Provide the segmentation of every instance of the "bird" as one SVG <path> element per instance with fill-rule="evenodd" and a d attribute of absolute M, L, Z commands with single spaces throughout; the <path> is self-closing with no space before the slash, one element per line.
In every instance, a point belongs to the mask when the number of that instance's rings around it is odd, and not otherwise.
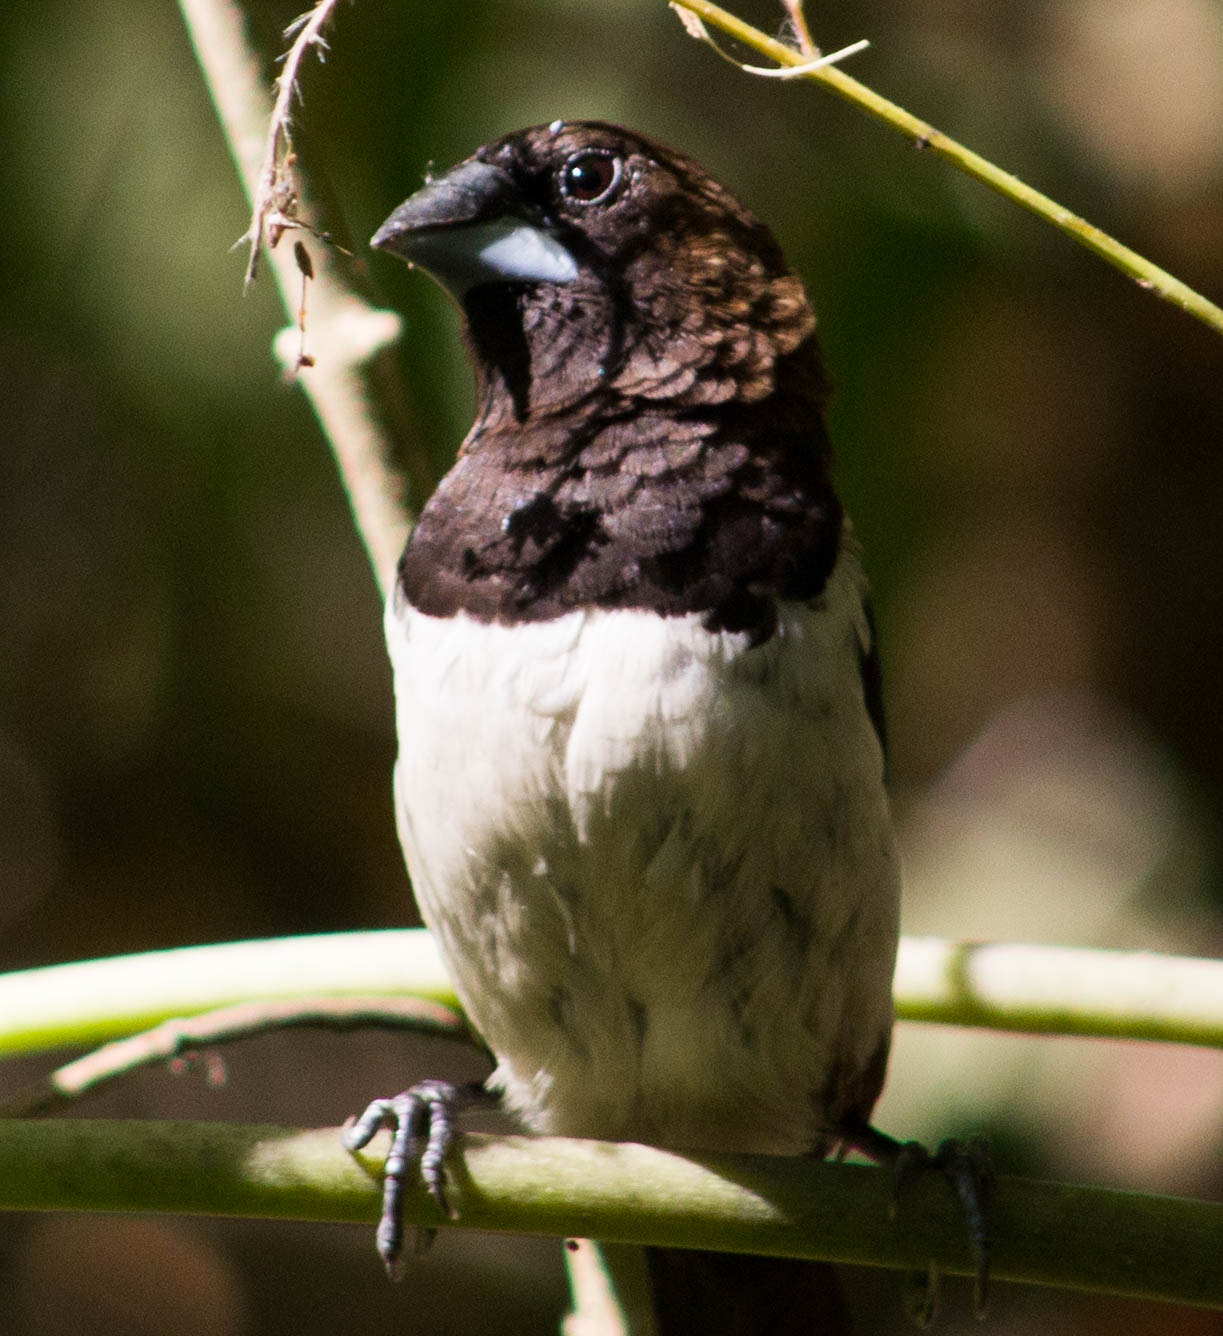
<path fill-rule="evenodd" d="M 828 388 L 811 302 L 770 229 L 691 157 L 613 123 L 557 120 L 507 134 L 426 183 L 387 218 L 371 245 L 426 272 L 459 304 L 476 381 L 476 419 L 408 539 L 385 610 L 399 748 L 393 786 L 397 827 L 420 914 L 435 936 L 465 1011 L 497 1063 L 481 1091 L 431 1081 L 372 1104 L 345 1136 L 358 1149 L 384 1124 L 395 1130 L 378 1248 L 394 1270 L 402 1247 L 397 1195 L 414 1161 L 445 1205 L 443 1166 L 459 1108 L 491 1095 L 530 1132 L 629 1141 L 682 1150 L 824 1156 L 852 1149 L 906 1167 L 916 1153 L 869 1124 L 886 1072 L 894 1015 L 891 987 L 899 933 L 900 872 L 889 812 L 879 656 L 860 546 L 835 490 L 824 409 Z M 769 1280 L 746 1303 L 745 1324 L 706 1329 L 786 1332 L 785 1318 L 763 1314 L 783 1287 Z M 956 1185 L 980 1188 L 961 1160 Z M 731 1258 L 708 1272 L 724 1289 Z M 770 1259 L 734 1259 L 735 1275 Z M 675 1256 L 653 1265 L 661 1285 Z"/>

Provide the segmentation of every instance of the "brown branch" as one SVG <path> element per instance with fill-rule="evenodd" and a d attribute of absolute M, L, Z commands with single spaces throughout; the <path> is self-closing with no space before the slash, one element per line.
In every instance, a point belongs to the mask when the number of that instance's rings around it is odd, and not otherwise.
<path fill-rule="evenodd" d="M 422 998 L 343 997 L 242 1003 L 193 1017 L 169 1019 L 148 1031 L 106 1045 L 66 1065 L 0 1105 L 0 1118 L 31 1117 L 53 1112 L 138 1069 L 160 1063 L 190 1062 L 201 1050 L 291 1028 L 320 1028 L 343 1031 L 360 1028 L 381 1028 L 402 1030 L 477 1043 L 460 1012 Z"/>
<path fill-rule="evenodd" d="M 334 16 L 338 0 L 319 0 L 313 10 L 297 19 L 285 31 L 286 38 L 296 35 L 283 59 L 283 68 L 276 82 L 276 97 L 269 119 L 262 164 L 254 185 L 250 227 L 237 244 L 249 243 L 250 251 L 243 284 L 248 288 L 256 277 L 260 248 L 264 241 L 274 250 L 284 230 L 303 226 L 296 213 L 299 190 L 290 133 L 292 108 L 295 99 L 300 98 L 299 78 L 302 64 L 308 51 L 316 49 L 321 63 L 327 45 L 322 34 Z"/>
<path fill-rule="evenodd" d="M 817 56 L 819 52 L 815 44 L 803 11 L 803 0 L 782 0 L 782 5 L 787 15 L 799 49 L 805 56 Z"/>
<path fill-rule="evenodd" d="M 359 531 L 381 589 L 387 589 L 411 524 L 410 500 L 420 504 L 435 481 L 426 454 L 414 430 L 393 352 L 403 324 L 396 313 L 376 308 L 360 289 L 356 267 L 332 246 L 321 246 L 304 267 L 291 247 L 272 245 L 287 225 L 325 237 L 322 219 L 287 141 L 287 129 L 296 80 L 307 50 L 321 48 L 323 27 L 334 11 L 335 0 L 317 5 L 298 32 L 278 82 L 275 104 L 266 88 L 262 63 L 250 46 L 241 11 L 235 0 L 178 0 L 231 152 L 255 212 L 253 243 L 267 233 L 268 259 L 293 328 L 276 343 L 283 362 L 308 394 L 334 452 Z M 310 282 L 310 357 L 303 357 L 298 326 L 306 281 Z"/>

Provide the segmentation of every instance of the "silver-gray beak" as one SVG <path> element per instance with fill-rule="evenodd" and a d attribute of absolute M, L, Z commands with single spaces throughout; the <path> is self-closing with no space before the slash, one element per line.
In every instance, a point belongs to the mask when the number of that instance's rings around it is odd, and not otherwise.
<path fill-rule="evenodd" d="M 388 216 L 371 241 L 372 247 L 390 252 L 423 269 L 460 300 L 473 288 L 486 283 L 571 283 L 579 274 L 573 255 L 541 221 L 532 217 L 511 177 L 499 168 L 470 159 L 430 181 Z"/>

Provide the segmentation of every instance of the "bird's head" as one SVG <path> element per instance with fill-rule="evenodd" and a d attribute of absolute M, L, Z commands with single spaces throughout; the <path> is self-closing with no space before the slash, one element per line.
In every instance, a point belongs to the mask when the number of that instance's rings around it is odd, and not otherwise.
<path fill-rule="evenodd" d="M 371 242 L 428 272 L 462 304 L 484 390 L 484 426 L 570 415 L 577 405 L 598 416 L 665 405 L 668 411 L 688 413 L 766 401 L 784 380 L 818 400 L 821 385 L 811 306 L 770 231 L 695 161 L 627 130 L 602 122 L 554 122 L 509 134 L 427 183 L 389 216 Z"/>

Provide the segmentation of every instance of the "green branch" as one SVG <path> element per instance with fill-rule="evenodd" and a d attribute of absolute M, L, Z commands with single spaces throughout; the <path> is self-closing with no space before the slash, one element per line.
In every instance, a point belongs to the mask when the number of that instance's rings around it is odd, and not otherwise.
<path fill-rule="evenodd" d="M 459 1004 L 433 941 L 425 930 L 326 934 L 182 948 L 47 967 L 0 975 L 0 1058 L 24 1052 L 94 1044 L 153 1027 L 163 1021 L 249 1001 L 300 998 L 304 996 L 362 996 L 378 993 L 423 997 L 457 1009 Z"/>
<path fill-rule="evenodd" d="M 902 941 L 894 984 L 898 1015 L 905 1019 L 1032 1033 L 1164 1041 L 1223 1048 L 1223 961 L 1141 952 L 1026 944 L 951 942 L 933 938 L 907 938 Z"/>
<path fill-rule="evenodd" d="M 468 1135 L 451 1165 L 452 1195 L 465 1228 L 816 1258 L 893 1268 L 924 1269 L 932 1257 L 949 1273 L 972 1274 L 959 1208 L 945 1182 L 930 1174 L 907 1191 L 895 1220 L 888 1220 L 889 1175 L 874 1167 L 743 1155 L 686 1155 L 635 1145 L 559 1139 Z M 371 1223 L 378 1217 L 378 1156 L 351 1157 L 340 1148 L 338 1128 L 310 1131 L 233 1124 L 74 1120 L 0 1123 L 0 1208 L 25 1210 L 166 1211 L 261 1218 Z M 1005 1177 L 999 1183 L 994 1214 L 994 1273 L 997 1278 L 1223 1308 L 1223 1270 L 1217 1266 L 1217 1240 L 1223 1236 L 1223 1204 Z M 405 1215 L 410 1224 L 443 1229 L 449 1224 L 422 1190 L 409 1191 Z"/>
<path fill-rule="evenodd" d="M 249 1001 L 325 996 L 417 996 L 454 1008 L 459 1005 L 433 940 L 423 928 L 321 935 L 183 948 L 23 971 L 0 976 L 0 1056 L 98 1043 L 154 1026 L 165 1020 Z M 903 1019 L 1035 1033 L 1155 1040 L 1223 1047 L 1223 961 L 1152 954 L 1019 944 L 954 943 L 931 938 L 906 938 L 901 943 L 895 986 L 898 1015 Z"/>
<path fill-rule="evenodd" d="M 870 89 L 835 65 L 824 65 L 795 76 L 819 83 L 912 140 L 916 146 L 944 160 L 1049 223 L 1126 274 L 1143 287 L 1184 310 L 1219 333 L 1223 333 L 1223 310 L 1170 274 L 1025 183 Z M 763 33 L 709 0 L 673 0 L 672 7 L 693 14 L 785 68 L 808 63 L 809 56 Z"/>

